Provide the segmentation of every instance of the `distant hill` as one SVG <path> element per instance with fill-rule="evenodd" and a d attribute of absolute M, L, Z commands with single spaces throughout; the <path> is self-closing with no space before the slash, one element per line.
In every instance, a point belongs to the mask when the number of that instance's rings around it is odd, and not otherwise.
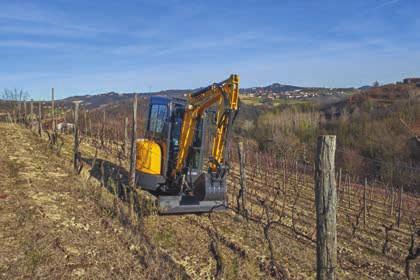
<path fill-rule="evenodd" d="M 267 86 L 261 87 L 257 87 L 245 88 L 241 89 L 242 94 L 243 93 L 256 93 L 260 92 L 271 93 L 283 93 L 289 91 L 304 89 L 304 87 L 289 85 L 285 85 L 278 83 L 274 83 L 272 84 Z"/>
<path fill-rule="evenodd" d="M 99 94 L 89 95 L 74 96 L 63 99 L 57 101 L 58 104 L 66 106 L 71 106 L 73 101 L 82 101 L 82 104 L 88 109 L 98 108 L 104 106 L 114 103 L 123 102 L 132 99 L 133 93 L 123 93 L 109 92 L 107 93 L 103 93 Z M 164 91 L 145 93 L 138 93 L 139 97 L 146 96 L 160 95 L 181 97 L 185 93 L 189 92 L 191 90 L 164 90 Z"/>
<path fill-rule="evenodd" d="M 73 101 L 77 100 L 82 101 L 83 106 L 88 109 L 99 108 L 114 103 L 123 102 L 132 99 L 133 93 L 125 93 L 107 92 L 109 93 L 104 93 L 88 95 L 73 96 L 57 101 L 57 104 L 66 106 L 71 106 Z M 334 89 L 318 87 L 305 87 L 276 83 L 266 86 L 262 86 L 246 88 L 240 88 L 240 93 L 247 94 L 253 93 L 266 95 L 269 94 L 278 95 L 293 91 L 304 90 L 308 90 L 312 92 L 325 92 L 337 90 L 355 90 L 353 89 Z M 172 89 L 155 92 L 137 93 L 142 97 L 157 95 L 180 97 L 189 92 L 194 91 L 198 89 Z"/>
<path fill-rule="evenodd" d="M 109 92 L 107 93 L 102 93 L 98 94 L 86 95 L 73 96 L 66 98 L 57 101 L 58 104 L 66 106 L 71 106 L 73 101 L 80 100 L 86 108 L 91 109 L 101 107 L 113 103 L 126 101 L 132 98 L 133 93 L 123 93 Z M 295 86 L 289 85 L 284 85 L 277 83 L 273 83 L 272 85 L 261 87 L 244 88 L 240 89 L 240 92 L 245 93 L 259 92 L 272 93 L 281 93 L 296 90 L 303 89 L 304 87 Z M 186 93 L 193 91 L 197 89 L 172 89 L 155 92 L 137 93 L 141 96 L 147 96 L 160 95 L 167 96 L 182 97 Z"/>
<path fill-rule="evenodd" d="M 107 92 L 109 93 L 104 93 L 88 95 L 73 96 L 57 101 L 59 103 L 67 105 L 68 104 L 70 105 L 72 101 L 79 100 L 83 102 L 85 106 L 89 108 L 100 107 L 100 106 L 116 102 L 128 100 L 128 99 L 132 98 L 133 93 L 125 93 Z M 303 89 L 304 87 L 295 86 L 291 85 L 284 85 L 277 83 L 273 83 L 272 85 L 260 87 L 245 88 L 241 88 L 240 92 L 244 93 L 261 92 L 275 93 L 279 93 L 296 90 Z M 186 93 L 193 91 L 197 89 L 169 89 L 171 90 L 166 90 L 155 92 L 139 93 L 140 96 L 147 96 L 158 95 L 169 96 L 182 97 Z"/>
<path fill-rule="evenodd" d="M 354 111 L 357 107 L 357 110 L 364 110 L 367 108 L 371 108 L 369 112 L 372 116 L 373 112 L 379 115 L 387 115 L 392 111 L 391 104 L 397 103 L 406 100 L 410 97 L 416 97 L 412 100 L 420 100 L 420 89 L 412 84 L 389 84 L 376 87 L 368 86 L 354 94 L 344 99 L 339 100 L 336 102 L 329 102 L 319 108 L 325 113 L 327 117 L 331 117 L 332 114 L 340 115 L 343 110 L 350 112 Z"/>

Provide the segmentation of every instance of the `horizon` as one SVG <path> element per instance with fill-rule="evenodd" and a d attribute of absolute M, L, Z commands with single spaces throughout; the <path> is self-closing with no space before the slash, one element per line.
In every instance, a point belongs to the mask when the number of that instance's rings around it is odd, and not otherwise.
<path fill-rule="evenodd" d="M 370 85 L 375 81 L 385 84 L 400 81 L 404 78 L 420 76 L 420 20 L 416 12 L 420 7 L 420 3 L 413 0 L 354 1 L 338 4 L 334 1 L 324 1 L 320 4 L 309 2 L 242 1 L 240 5 L 232 1 L 196 1 L 187 3 L 179 0 L 169 0 L 164 3 L 145 0 L 116 3 L 112 1 L 98 1 L 86 3 L 80 0 L 41 1 L 37 0 L 17 3 L 0 3 L 0 57 L 3 67 L 0 71 L 0 90 L 18 88 L 29 92 L 33 99 L 48 99 L 54 86 L 57 100 L 76 95 L 88 95 L 111 92 L 123 93 L 142 92 L 157 92 L 170 89 L 198 88 L 223 79 L 234 72 L 241 76 L 241 88 L 265 86 L 275 83 L 305 87 L 343 88 Z"/>

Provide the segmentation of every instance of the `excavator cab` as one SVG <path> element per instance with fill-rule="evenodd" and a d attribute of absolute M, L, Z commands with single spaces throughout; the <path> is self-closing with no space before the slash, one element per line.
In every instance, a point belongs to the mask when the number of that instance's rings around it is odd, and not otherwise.
<path fill-rule="evenodd" d="M 170 178 L 176 163 L 174 159 L 178 158 L 179 146 L 182 124 L 186 101 L 181 99 L 172 99 L 168 97 L 158 96 L 150 97 L 148 119 L 146 126 L 145 138 L 137 140 L 137 166 L 138 180 L 142 188 L 153 191 L 160 191 L 165 193 L 178 191 L 175 185 L 169 183 L 168 178 Z M 193 143 L 190 149 L 184 172 L 189 177 L 194 177 L 202 171 L 203 167 L 203 162 L 204 119 L 200 119 L 196 126 Z"/>
<path fill-rule="evenodd" d="M 223 95 L 223 91 L 217 91 L 216 84 L 190 94 L 187 100 L 162 96 L 154 96 L 150 97 L 149 109 L 144 138 L 138 139 L 136 144 L 137 152 L 136 167 L 137 181 L 141 188 L 151 191 L 159 196 L 159 210 L 162 214 L 208 212 L 225 208 L 226 180 L 225 175 L 226 168 L 222 156 L 223 145 L 226 139 L 226 131 L 233 121 L 231 117 L 233 112 L 229 106 L 219 112 L 215 139 L 208 164 L 209 168 L 206 172 L 203 167 L 203 157 L 210 152 L 207 146 L 206 136 L 207 127 L 206 110 L 213 104 L 217 104 L 219 109 L 224 108 L 223 104 L 229 103 Z"/>

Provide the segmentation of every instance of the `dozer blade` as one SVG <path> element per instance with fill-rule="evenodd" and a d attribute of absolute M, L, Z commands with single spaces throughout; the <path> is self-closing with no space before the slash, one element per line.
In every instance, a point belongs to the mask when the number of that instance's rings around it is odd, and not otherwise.
<path fill-rule="evenodd" d="M 208 212 L 224 210 L 226 209 L 226 205 L 225 201 L 221 200 L 211 200 L 213 201 L 205 200 L 201 201 L 193 196 L 180 195 L 178 196 L 159 196 L 159 214 L 169 214 L 192 213 L 204 213 Z"/>
<path fill-rule="evenodd" d="M 189 194 L 182 194 L 174 196 L 159 196 L 159 212 L 162 214 L 191 213 L 200 213 L 224 210 L 227 206 L 225 200 L 226 186 L 224 178 L 218 179 L 208 173 L 202 173 L 194 182 L 194 186 L 193 193 Z"/>

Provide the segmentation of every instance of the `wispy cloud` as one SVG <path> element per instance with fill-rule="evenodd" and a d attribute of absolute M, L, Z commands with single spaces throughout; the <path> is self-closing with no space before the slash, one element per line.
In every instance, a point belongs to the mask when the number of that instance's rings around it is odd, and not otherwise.
<path fill-rule="evenodd" d="M 133 44 L 112 48 L 111 49 L 111 53 L 118 55 L 139 55 L 146 54 L 154 56 L 164 56 L 185 53 L 193 53 L 199 51 L 206 51 L 223 50 L 229 48 L 234 48 L 239 49 L 245 47 L 255 47 L 259 45 L 270 44 L 277 44 L 294 41 L 295 39 L 291 37 L 286 37 L 270 35 L 259 32 L 254 32 L 250 31 L 236 34 L 226 34 L 219 36 L 200 36 L 182 40 L 172 40 L 154 44 L 146 43 Z"/>
<path fill-rule="evenodd" d="M 12 24 L 4 24 L 0 26 L 0 31 L 2 34 L 19 35 L 44 36 L 54 37 L 73 38 L 84 38 L 88 37 L 92 35 L 91 33 L 83 32 L 80 30 L 73 28 L 68 28 L 61 26 L 52 25 L 44 26 L 46 25 L 23 24 Z"/>
<path fill-rule="evenodd" d="M 131 30 L 122 29 L 115 26 L 90 24 L 91 23 L 72 20 L 68 15 L 67 11 L 63 10 L 47 8 L 37 5 L 29 3 L 19 3 L 8 2 L 4 3 L 0 3 L 0 32 L 4 33 L 20 35 L 31 35 L 50 36 L 68 38 L 83 38 L 102 35 L 104 36 L 111 35 L 121 35 L 130 36 L 134 38 L 149 38 L 156 35 L 156 30 L 151 29 Z"/>
<path fill-rule="evenodd" d="M 19 51 L 24 52 L 29 49 L 37 50 L 41 50 L 58 51 L 62 53 L 74 54 L 75 51 L 88 51 L 94 53 L 102 50 L 102 48 L 93 45 L 89 45 L 77 43 L 61 42 L 49 42 L 33 40 L 28 40 L 23 39 L 19 40 L 0 40 L 0 48 L 11 48 Z"/>
<path fill-rule="evenodd" d="M 376 10 L 387 6 L 396 4 L 402 0 L 387 0 L 389 1 L 384 1 L 380 3 L 374 7 L 373 6 L 372 10 Z"/>
<path fill-rule="evenodd" d="M 28 40 L 3 40 L 5 41 L 0 41 L 0 47 L 14 47 L 21 48 L 42 49 L 50 49 L 59 48 L 63 46 L 62 44 L 53 43 L 45 43 Z"/>

